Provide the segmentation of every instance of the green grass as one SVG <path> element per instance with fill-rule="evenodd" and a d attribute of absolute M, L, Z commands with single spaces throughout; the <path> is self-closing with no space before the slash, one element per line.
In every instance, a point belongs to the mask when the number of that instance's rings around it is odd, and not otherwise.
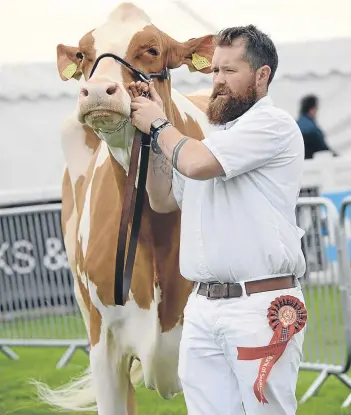
<path fill-rule="evenodd" d="M 63 349 L 27 348 L 17 348 L 13 349 L 20 355 L 20 360 L 12 361 L 0 354 L 0 415 L 48 415 L 55 412 L 37 400 L 34 388 L 27 382 L 31 378 L 46 382 L 52 387 L 61 385 L 84 370 L 88 362 L 88 358 L 82 351 L 78 351 L 70 363 L 64 369 L 55 369 L 55 365 L 63 353 Z M 318 394 L 299 407 L 297 415 L 324 415 L 351 414 L 351 407 L 342 412 L 340 408 L 343 401 L 348 395 L 349 389 L 331 376 L 320 390 Z M 169 401 L 162 400 L 155 391 L 150 391 L 140 387 L 137 391 L 137 397 L 140 415 L 186 415 L 186 408 L 181 394 Z M 318 374 L 301 371 L 297 389 L 297 395 L 299 399 Z"/>
<path fill-rule="evenodd" d="M 65 349 L 33 348 L 14 348 L 21 358 L 16 361 L 12 361 L 0 353 L 0 415 L 48 415 L 56 412 L 37 400 L 34 388 L 29 383 L 30 378 L 45 382 L 54 387 L 61 385 L 82 372 L 88 364 L 88 356 L 82 351 L 77 351 L 70 363 L 62 369 L 56 369 L 55 366 Z M 329 361 L 335 364 L 342 364 L 344 357 L 344 350 L 341 346 L 344 339 L 343 334 L 337 327 L 342 327 L 344 315 L 340 305 L 340 294 L 331 288 L 305 289 L 306 304 L 309 310 L 308 329 L 304 347 L 305 359 L 315 362 Z M 298 408 L 297 415 L 351 415 L 351 406 L 345 410 L 341 411 L 341 405 L 351 391 L 332 375 L 322 387 L 316 395 Z M 12 338 L 20 337 L 37 329 L 37 336 L 44 338 L 51 338 L 55 332 L 59 338 L 68 338 L 72 336 L 69 332 L 65 333 L 62 317 L 49 318 L 33 320 L 29 323 L 21 322 L 15 325 L 5 324 L 0 325 L 0 338 L 6 334 L 11 334 Z M 162 400 L 155 391 L 150 391 L 141 386 L 137 391 L 137 398 L 140 415 L 186 415 L 186 408 L 181 394 L 169 401 Z M 317 376 L 317 372 L 300 371 L 299 381 L 297 387 L 297 398 L 301 398 Z M 71 316 L 67 319 L 79 333 L 82 329 L 82 322 Z M 48 328 L 39 332 L 39 327 Z"/>

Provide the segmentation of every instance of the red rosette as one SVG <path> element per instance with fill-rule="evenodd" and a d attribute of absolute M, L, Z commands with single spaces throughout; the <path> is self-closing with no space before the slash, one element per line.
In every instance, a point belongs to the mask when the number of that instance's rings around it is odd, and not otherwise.
<path fill-rule="evenodd" d="M 254 385 L 254 392 L 259 402 L 268 403 L 263 393 L 268 376 L 273 366 L 283 353 L 289 340 L 305 326 L 307 319 L 307 311 L 303 303 L 295 296 L 281 296 L 272 301 L 267 314 L 270 327 L 273 329 L 274 333 L 268 346 L 248 348 L 244 347 L 238 347 L 238 360 L 250 360 L 263 359 L 259 369 L 259 373 Z"/>

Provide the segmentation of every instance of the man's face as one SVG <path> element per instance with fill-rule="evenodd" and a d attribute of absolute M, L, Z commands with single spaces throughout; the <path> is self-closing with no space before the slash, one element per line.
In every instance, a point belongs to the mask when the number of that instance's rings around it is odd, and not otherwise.
<path fill-rule="evenodd" d="M 224 124 L 234 120 L 240 116 L 245 112 L 257 101 L 259 93 L 258 91 L 257 74 L 253 71 L 248 62 L 243 59 L 245 52 L 245 41 L 242 39 L 236 39 L 231 46 L 222 46 L 215 49 L 212 62 L 213 74 L 213 90 L 207 112 L 208 119 L 211 124 Z"/>

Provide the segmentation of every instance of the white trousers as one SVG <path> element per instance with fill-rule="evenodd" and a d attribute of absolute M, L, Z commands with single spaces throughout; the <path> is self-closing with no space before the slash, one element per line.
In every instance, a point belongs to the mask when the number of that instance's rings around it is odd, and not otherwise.
<path fill-rule="evenodd" d="M 295 415 L 297 407 L 295 392 L 302 349 L 305 329 L 294 335 L 288 344 L 284 352 L 273 367 L 268 377 L 264 393 L 269 404 L 263 404 L 258 401 L 254 393 L 253 387 L 257 377 L 261 360 L 237 360 L 237 347 L 255 347 L 268 345 L 274 332 L 268 323 L 267 312 L 271 302 L 280 295 L 293 295 L 305 304 L 301 286 L 295 288 L 255 294 L 232 299 L 208 299 L 195 291 L 191 293 L 184 311 L 184 323 L 180 347 L 179 364 L 179 376 L 182 383 L 185 400 L 189 415 Z"/>

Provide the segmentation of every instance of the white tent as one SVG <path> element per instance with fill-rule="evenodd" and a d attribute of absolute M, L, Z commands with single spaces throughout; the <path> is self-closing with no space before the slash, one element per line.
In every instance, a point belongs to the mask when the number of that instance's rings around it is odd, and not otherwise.
<path fill-rule="evenodd" d="M 112 6 L 112 1 L 104 1 L 95 17 L 91 13 L 97 10 L 97 3 L 92 0 L 84 2 L 84 13 L 77 7 L 78 1 L 69 4 L 65 1 L 46 1 L 46 13 L 40 21 L 40 31 L 29 30 L 29 25 L 23 16 L 17 15 L 17 27 L 22 24 L 28 28 L 24 38 L 14 39 L 4 56 L 4 63 L 0 67 L 0 109 L 1 125 L 0 180 L 0 202 L 59 197 L 61 178 L 64 165 L 59 134 L 61 121 L 74 109 L 79 83 L 72 81 L 63 83 L 56 72 L 55 49 L 57 42 L 76 44 L 80 36 L 102 19 L 102 9 L 108 11 Z M 253 22 L 279 40 L 277 44 L 280 61 L 276 77 L 271 86 L 271 94 L 276 104 L 284 108 L 296 118 L 299 100 L 305 93 L 316 93 L 320 98 L 319 121 L 327 136 L 328 141 L 335 150 L 343 154 L 351 153 L 351 107 L 348 103 L 351 87 L 351 30 L 348 38 L 345 13 L 338 11 L 340 19 L 334 25 L 324 6 L 320 4 L 316 13 L 310 16 L 316 28 L 329 21 L 328 39 L 322 29 L 308 31 L 308 18 L 303 13 L 314 1 L 294 1 L 295 6 L 288 19 L 281 20 L 285 8 L 276 0 L 256 4 L 256 14 L 252 12 L 254 0 L 244 1 L 230 2 L 233 12 L 239 10 L 241 17 L 232 18 L 224 9 L 206 7 L 209 3 L 203 0 L 200 4 L 193 0 L 187 3 L 162 1 L 156 4 L 148 1 L 148 12 L 155 15 L 154 23 L 179 41 L 215 31 L 230 24 L 244 24 Z M 211 76 L 189 72 L 185 67 L 173 71 L 173 86 L 185 93 L 195 90 L 211 87 Z M 12 0 L 7 13 L 2 14 L 2 18 L 9 19 L 11 10 L 15 10 L 17 0 Z M 5 40 L 4 26 L 0 21 L 0 38 Z M 23 48 L 24 40 L 36 48 Z M 290 22 L 298 17 L 300 12 L 301 22 Z M 229 2 L 222 2 L 228 8 Z M 172 16 L 168 20 L 164 16 Z"/>

